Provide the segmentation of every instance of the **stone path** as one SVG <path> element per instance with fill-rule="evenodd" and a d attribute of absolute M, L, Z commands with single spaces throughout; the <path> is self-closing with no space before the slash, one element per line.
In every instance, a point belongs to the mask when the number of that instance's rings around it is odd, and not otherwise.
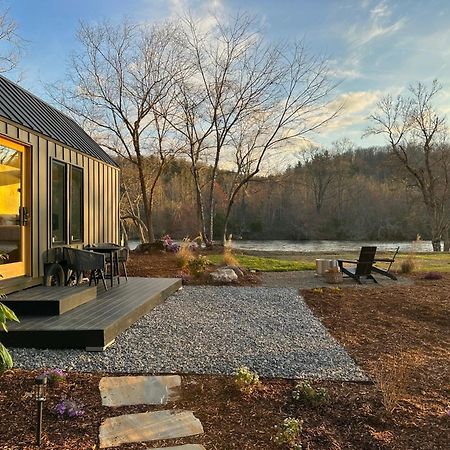
<path fill-rule="evenodd" d="M 105 377 L 100 380 L 99 387 L 103 406 L 121 406 L 145 404 L 150 405 L 164 404 L 170 400 L 174 400 L 178 397 L 179 389 L 181 382 L 181 377 L 177 375 L 170 376 L 134 376 L 112 377 Z"/>
<path fill-rule="evenodd" d="M 139 442 L 145 442 L 155 440 L 172 439 L 203 434 L 203 427 L 199 419 L 195 417 L 192 411 L 163 410 L 142 413 L 121 415 L 106 419 L 100 426 L 99 434 L 100 448 L 116 447 L 126 443 Z M 178 389 L 181 384 L 181 379 L 177 374 L 167 376 L 140 376 L 106 377 L 102 378 L 99 385 L 103 406 L 118 406 L 144 404 L 152 405 L 163 404 L 178 397 Z M 205 450 L 203 446 L 194 444 L 172 447 L 164 447 L 165 450 Z"/>

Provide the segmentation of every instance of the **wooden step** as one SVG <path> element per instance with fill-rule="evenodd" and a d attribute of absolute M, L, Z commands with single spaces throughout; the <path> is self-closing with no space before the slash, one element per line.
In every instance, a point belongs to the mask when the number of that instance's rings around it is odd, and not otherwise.
<path fill-rule="evenodd" d="M 42 278 L 35 278 L 23 276 L 19 276 L 21 277 L 17 277 L 5 279 L 0 279 L 0 293 L 4 294 L 8 294 L 32 287 L 42 285 Z M 0 272 L 1 274 L 1 267 Z"/>
<path fill-rule="evenodd" d="M 38 286 L 10 294 L 2 302 L 13 310 L 19 317 L 24 316 L 44 316 L 61 315 L 71 310 L 96 298 L 97 294 L 97 288 L 93 286 L 52 287 Z"/>

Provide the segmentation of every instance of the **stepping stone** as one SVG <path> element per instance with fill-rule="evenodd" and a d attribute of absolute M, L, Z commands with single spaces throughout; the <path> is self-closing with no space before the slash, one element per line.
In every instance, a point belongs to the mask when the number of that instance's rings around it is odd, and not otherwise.
<path fill-rule="evenodd" d="M 100 380 L 99 386 L 103 406 L 122 406 L 144 404 L 154 405 L 167 403 L 167 401 L 178 398 L 178 391 L 181 384 L 181 377 L 177 375 L 172 375 L 168 376 L 135 376 L 113 377 L 105 377 Z"/>
<path fill-rule="evenodd" d="M 99 434 L 100 448 L 111 447 L 115 447 L 125 443 L 142 442 L 164 439 L 172 439 L 195 435 L 203 433 L 203 427 L 199 419 L 196 418 L 191 411 L 164 411 L 148 412 L 144 413 L 123 415 L 107 419 L 101 424 Z"/>
<path fill-rule="evenodd" d="M 165 447 L 153 449 L 146 449 L 149 450 L 206 450 L 204 446 L 197 444 L 185 444 L 187 445 L 183 445 L 174 447 Z"/>

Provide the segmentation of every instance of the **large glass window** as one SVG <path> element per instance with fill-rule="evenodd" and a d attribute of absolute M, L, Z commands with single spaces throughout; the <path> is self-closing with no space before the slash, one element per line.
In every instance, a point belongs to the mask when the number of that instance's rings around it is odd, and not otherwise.
<path fill-rule="evenodd" d="M 51 180 L 51 211 L 52 233 L 52 243 L 65 243 L 67 240 L 67 214 L 66 216 L 67 191 L 66 165 L 56 161 L 52 161 Z"/>
<path fill-rule="evenodd" d="M 70 202 L 70 219 L 71 241 L 73 242 L 82 241 L 83 237 L 83 173 L 82 169 L 76 167 L 72 167 L 71 170 Z"/>

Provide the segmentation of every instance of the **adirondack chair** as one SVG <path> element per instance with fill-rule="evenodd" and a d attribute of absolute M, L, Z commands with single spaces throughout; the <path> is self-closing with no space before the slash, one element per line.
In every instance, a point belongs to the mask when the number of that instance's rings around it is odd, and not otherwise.
<path fill-rule="evenodd" d="M 338 259 L 338 264 L 342 273 L 353 279 L 358 283 L 361 284 L 361 277 L 365 277 L 377 283 L 376 279 L 373 277 L 372 273 L 373 265 L 375 260 L 375 256 L 377 248 L 376 246 L 362 246 L 358 260 L 348 260 Z M 345 265 L 350 264 L 355 266 L 355 268 L 351 269 L 344 266 Z"/>
<path fill-rule="evenodd" d="M 388 277 L 392 279 L 393 280 L 397 280 L 397 278 L 394 273 L 390 270 L 392 266 L 399 251 L 400 247 L 398 246 L 393 253 L 392 257 L 390 258 L 375 258 L 375 264 L 380 263 L 386 263 L 388 267 L 380 267 L 377 265 L 373 265 L 372 270 L 374 272 Z"/>

